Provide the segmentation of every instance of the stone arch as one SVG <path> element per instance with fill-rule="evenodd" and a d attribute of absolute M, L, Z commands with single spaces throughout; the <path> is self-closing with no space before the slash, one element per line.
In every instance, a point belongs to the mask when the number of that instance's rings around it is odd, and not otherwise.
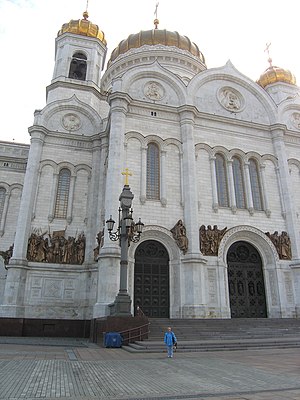
<path fill-rule="evenodd" d="M 247 242 L 257 250 L 262 260 L 262 267 L 264 278 L 266 297 L 268 317 L 275 317 L 280 313 L 279 296 L 279 285 L 277 271 L 280 262 L 278 254 L 273 244 L 264 232 L 254 227 L 245 225 L 242 225 L 229 229 L 223 237 L 220 244 L 218 254 L 218 262 L 219 266 L 224 268 L 226 273 L 224 274 L 225 280 L 225 285 L 226 303 L 229 304 L 228 276 L 227 275 L 227 254 L 230 247 L 235 243 L 241 241 Z"/>
<path fill-rule="evenodd" d="M 163 227 L 156 225 L 147 225 L 144 230 L 140 240 L 138 243 L 131 243 L 128 255 L 128 286 L 130 295 L 133 299 L 134 283 L 134 274 L 135 252 L 140 244 L 149 240 L 153 240 L 162 244 L 167 250 L 169 257 L 169 279 L 170 287 L 169 285 L 170 308 L 170 317 L 174 316 L 179 307 L 180 297 L 180 251 L 175 242 L 170 231 Z"/>

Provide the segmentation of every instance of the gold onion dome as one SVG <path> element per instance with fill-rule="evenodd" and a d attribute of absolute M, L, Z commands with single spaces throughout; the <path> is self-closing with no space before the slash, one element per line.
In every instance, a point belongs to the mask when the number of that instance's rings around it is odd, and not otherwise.
<path fill-rule="evenodd" d="M 57 35 L 58 36 L 60 36 L 66 32 L 79 35 L 93 37 L 99 39 L 105 46 L 107 43 L 105 37 L 104 32 L 99 29 L 98 25 L 94 24 L 88 20 L 88 13 L 86 10 L 83 14 L 83 19 L 75 20 L 70 20 L 70 22 L 63 24 Z"/>
<path fill-rule="evenodd" d="M 200 51 L 198 47 L 195 43 L 191 42 L 189 38 L 181 35 L 177 31 L 173 32 L 165 30 L 157 29 L 152 29 L 154 30 L 141 31 L 138 33 L 129 35 L 128 38 L 120 42 L 118 46 L 114 49 L 111 55 L 109 63 L 113 62 L 119 55 L 123 54 L 132 49 L 140 48 L 145 45 L 154 46 L 152 45 L 174 46 L 182 50 L 188 51 L 194 56 L 200 59 L 201 62 L 205 64 L 205 60 L 204 56 Z"/>
<path fill-rule="evenodd" d="M 270 65 L 260 77 L 257 81 L 258 84 L 264 88 L 268 85 L 280 82 L 288 83 L 289 84 L 296 85 L 296 79 L 295 77 L 290 71 L 276 66 Z"/>

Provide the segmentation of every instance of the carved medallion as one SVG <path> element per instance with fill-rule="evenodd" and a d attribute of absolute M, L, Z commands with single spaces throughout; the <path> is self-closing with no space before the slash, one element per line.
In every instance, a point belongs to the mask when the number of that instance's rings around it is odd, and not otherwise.
<path fill-rule="evenodd" d="M 296 112 L 294 112 L 291 117 L 291 120 L 293 125 L 296 129 L 300 130 L 300 113 Z"/>
<path fill-rule="evenodd" d="M 157 101 L 161 100 L 164 96 L 164 89 L 161 84 L 157 83 L 158 82 L 151 81 L 146 84 L 144 88 L 144 92 L 145 96 L 149 98 L 151 100 Z"/>
<path fill-rule="evenodd" d="M 221 105 L 227 110 L 231 112 L 239 112 L 243 110 L 244 106 L 244 100 L 242 95 L 236 90 L 232 88 L 228 87 L 222 87 L 218 92 L 217 98 Z"/>
<path fill-rule="evenodd" d="M 81 125 L 81 122 L 80 117 L 74 114 L 70 113 L 65 115 L 64 115 L 62 119 L 62 125 L 66 130 L 71 131 L 75 131 L 79 129 Z"/>

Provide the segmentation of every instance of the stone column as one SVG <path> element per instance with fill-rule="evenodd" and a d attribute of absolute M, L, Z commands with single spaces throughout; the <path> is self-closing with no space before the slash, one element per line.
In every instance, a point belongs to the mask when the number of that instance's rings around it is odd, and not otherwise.
<path fill-rule="evenodd" d="M 297 220 L 296 213 L 293 202 L 292 189 L 290 178 L 288 163 L 284 140 L 284 131 L 285 127 L 275 126 L 272 130 L 273 143 L 275 151 L 278 161 L 278 173 L 279 183 L 282 189 L 283 203 L 285 208 L 286 218 L 286 222 L 287 230 L 291 240 L 293 260 L 298 260 L 300 264 L 300 240 L 299 229 L 296 222 Z"/>
<path fill-rule="evenodd" d="M 261 183 L 261 187 L 263 202 L 263 208 L 267 217 L 269 217 L 271 216 L 271 212 L 269 206 L 268 198 L 268 194 L 266 188 L 267 187 L 266 184 L 265 169 L 265 165 L 260 165 L 260 171 Z"/>
<path fill-rule="evenodd" d="M 299 291 L 300 283 L 300 241 L 299 228 L 297 225 L 297 220 L 296 213 L 293 202 L 292 189 L 292 183 L 291 185 L 289 170 L 287 157 L 284 140 L 285 126 L 280 126 L 278 125 L 273 127 L 272 132 L 273 143 L 278 162 L 278 173 L 279 185 L 282 190 L 282 199 L 285 213 L 287 230 L 291 241 L 292 255 L 293 258 L 290 264 L 293 272 L 293 281 L 295 297 L 295 313 L 299 318 L 300 310 L 300 295 Z"/>
<path fill-rule="evenodd" d="M 143 205 L 146 201 L 146 192 L 147 166 L 147 147 L 143 146 L 141 148 L 141 169 L 140 188 L 140 200 Z"/>
<path fill-rule="evenodd" d="M 180 113 L 180 122 L 183 156 L 182 162 L 183 182 L 184 206 L 184 224 L 186 228 L 187 235 L 189 242 L 187 254 L 182 258 L 184 298 L 182 304 L 181 316 L 184 318 L 204 317 L 206 315 L 205 292 L 205 280 L 203 264 L 205 261 L 200 251 L 198 215 L 198 198 L 194 134 L 194 114 L 193 110 L 184 108 Z"/>
<path fill-rule="evenodd" d="M 4 311 L 4 315 L 12 317 L 20 317 L 24 316 L 24 311 L 23 307 L 24 301 L 25 288 L 28 265 L 27 258 L 27 253 L 28 239 L 30 235 L 32 213 L 37 189 L 38 173 L 45 135 L 43 132 L 34 130 L 34 126 L 30 131 L 31 135 L 31 144 L 28 159 L 18 218 L 12 258 L 10 259 L 4 295 L 3 305 L 0 311 L 0 316 Z"/>
<path fill-rule="evenodd" d="M 215 162 L 216 158 L 215 156 L 211 156 L 209 160 L 210 161 L 211 175 L 212 190 L 213 200 L 212 209 L 213 207 L 214 212 L 218 212 L 219 205 L 218 202 L 217 182 L 216 173 L 216 167 Z"/>
<path fill-rule="evenodd" d="M 250 214 L 251 215 L 255 214 L 254 213 L 254 210 L 252 194 L 251 184 L 249 166 L 249 162 L 246 162 L 245 165 L 245 177 L 246 195 L 247 207 Z"/>
<path fill-rule="evenodd" d="M 123 186 L 122 182 L 123 178 L 121 174 L 124 167 L 124 140 L 127 108 L 129 101 L 129 97 L 121 93 L 113 93 L 110 97 L 110 128 L 109 143 L 105 195 L 105 220 L 110 219 L 110 214 L 116 222 L 115 229 L 118 227 L 118 220 L 119 198 Z M 113 302 L 119 290 L 120 264 L 120 247 L 118 241 L 110 241 L 107 230 L 105 226 L 103 247 L 101 248 L 98 260 L 99 267 L 98 272 L 98 283 L 97 302 L 94 307 L 94 318 L 109 315 L 109 310 L 108 305 Z"/>
<path fill-rule="evenodd" d="M 67 216 L 66 220 L 69 225 L 72 221 L 72 213 L 74 197 L 75 183 L 76 179 L 76 175 L 73 175 L 73 172 L 70 178 L 70 184 L 68 202 L 67 212 Z"/>
<path fill-rule="evenodd" d="M 160 173 L 161 173 L 160 179 L 161 185 L 161 191 L 160 189 L 161 195 L 161 202 L 162 206 L 166 206 L 167 205 L 166 190 L 166 152 L 167 151 L 163 150 L 161 152 L 161 169 Z"/>
<path fill-rule="evenodd" d="M 228 168 L 228 178 L 229 184 L 230 202 L 230 206 L 233 213 L 235 214 L 237 210 L 236 202 L 235 189 L 234 185 L 233 168 L 233 161 L 231 160 L 227 162 Z"/>
<path fill-rule="evenodd" d="M 98 196 L 100 196 L 99 190 L 100 184 L 100 176 L 102 175 L 101 166 L 101 143 L 100 139 L 93 140 L 92 157 L 92 172 L 91 177 L 89 181 L 90 194 L 88 199 L 87 220 L 86 245 L 86 252 L 85 261 L 88 263 L 94 263 L 94 255 L 93 250 L 97 245 L 96 240 L 96 236 L 98 232 L 102 229 L 102 223 L 100 220 L 100 215 L 101 213 L 98 207 Z"/>
<path fill-rule="evenodd" d="M 3 208 L 2 217 L 0 221 L 0 236 L 2 236 L 4 235 L 6 219 L 8 210 L 9 201 L 11 193 L 10 191 L 6 191 L 5 196 L 4 204 Z"/>

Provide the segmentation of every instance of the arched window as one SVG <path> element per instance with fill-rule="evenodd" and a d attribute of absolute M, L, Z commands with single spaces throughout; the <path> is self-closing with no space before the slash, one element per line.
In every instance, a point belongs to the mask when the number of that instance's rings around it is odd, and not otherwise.
<path fill-rule="evenodd" d="M 215 159 L 216 167 L 216 178 L 217 182 L 218 202 L 219 206 L 224 207 L 228 207 L 229 205 L 228 191 L 227 182 L 227 175 L 225 158 L 220 154 L 216 154 L 216 161 Z"/>
<path fill-rule="evenodd" d="M 2 187 L 0 187 L 0 222 L 2 217 L 4 207 L 6 191 L 6 189 Z"/>
<path fill-rule="evenodd" d="M 87 61 L 87 58 L 83 53 L 77 52 L 73 55 L 70 65 L 69 74 L 69 78 L 80 80 L 85 80 L 86 78 L 87 64 L 86 59 Z"/>
<path fill-rule="evenodd" d="M 54 217 L 56 218 L 60 218 L 64 219 L 67 218 L 67 213 L 68 203 L 70 184 L 70 180 L 71 174 L 69 170 L 65 168 L 61 169 L 61 170 L 59 174 L 57 192 L 56 197 L 55 210 Z"/>
<path fill-rule="evenodd" d="M 159 148 L 157 144 L 153 143 L 149 143 L 147 150 L 147 166 L 146 189 L 146 195 L 147 199 L 160 199 L 160 165 Z"/>
<path fill-rule="evenodd" d="M 241 209 L 246 208 L 245 195 L 245 189 L 243 175 L 241 160 L 237 157 L 233 157 L 233 165 L 232 163 L 233 171 L 233 177 L 235 192 L 236 204 L 237 208 Z"/>
<path fill-rule="evenodd" d="M 249 161 L 249 167 L 250 179 L 252 195 L 253 202 L 253 206 L 255 210 L 263 210 L 262 196 L 261 189 L 259 173 L 258 165 L 256 161 L 257 160 L 251 159 Z"/>

